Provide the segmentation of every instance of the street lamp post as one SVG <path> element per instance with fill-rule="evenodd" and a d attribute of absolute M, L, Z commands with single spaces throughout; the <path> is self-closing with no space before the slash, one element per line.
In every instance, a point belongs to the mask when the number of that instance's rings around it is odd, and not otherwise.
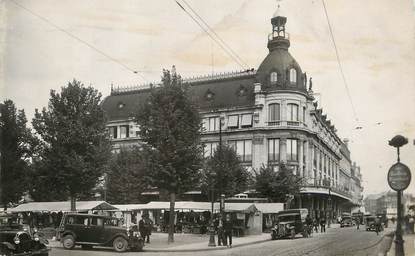
<path fill-rule="evenodd" d="M 217 246 L 216 245 L 215 240 L 215 234 L 214 219 L 213 214 L 214 216 L 214 181 L 214 177 L 215 177 L 214 173 L 211 173 L 211 189 L 210 187 L 211 193 L 211 216 L 209 234 L 210 232 L 209 242 L 208 246 L 213 247 Z"/>
<path fill-rule="evenodd" d="M 329 210 L 328 215 L 329 215 L 328 218 L 328 228 L 330 228 L 332 216 L 332 202 L 331 193 L 331 189 L 330 184 L 328 190 L 329 195 L 328 200 L 328 212 Z"/>
<path fill-rule="evenodd" d="M 388 180 L 389 186 L 397 192 L 397 222 L 395 236 L 395 256 L 404 256 L 404 241 L 402 235 L 402 202 L 401 204 L 402 193 L 409 185 L 411 178 L 411 173 L 408 167 L 400 162 L 400 147 L 401 147 L 408 143 L 408 139 L 398 134 L 389 141 L 389 145 L 397 148 L 397 163 L 392 166 L 389 170 L 388 175 Z"/>

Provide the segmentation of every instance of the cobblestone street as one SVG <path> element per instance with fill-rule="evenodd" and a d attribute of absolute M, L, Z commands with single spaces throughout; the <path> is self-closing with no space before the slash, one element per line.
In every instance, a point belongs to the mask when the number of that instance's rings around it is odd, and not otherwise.
<path fill-rule="evenodd" d="M 197 252 L 198 256 L 209 255 L 215 255 L 219 256 L 223 255 L 242 256 L 254 255 L 279 256 L 295 256 L 299 255 L 316 256 L 341 256 L 345 255 L 356 256 L 365 255 L 373 256 L 378 255 L 379 249 L 384 249 L 387 238 L 382 238 L 386 231 L 378 235 L 374 232 L 367 232 L 362 225 L 362 229 L 358 230 L 355 228 L 334 228 L 328 229 L 328 232 L 323 234 L 319 233 L 310 238 L 302 238 L 299 236 L 293 240 L 282 240 L 270 241 L 257 244 L 229 249 L 204 251 L 182 252 L 143 252 L 137 253 L 130 252 L 122 255 L 136 255 L 143 254 L 152 256 L 159 255 L 167 255 L 171 256 L 176 255 L 193 255 Z M 112 255 L 116 253 L 111 250 L 105 250 L 97 249 L 86 251 L 79 249 L 71 251 L 67 251 L 60 248 L 53 248 L 51 255 L 75 256 L 82 255 Z"/>

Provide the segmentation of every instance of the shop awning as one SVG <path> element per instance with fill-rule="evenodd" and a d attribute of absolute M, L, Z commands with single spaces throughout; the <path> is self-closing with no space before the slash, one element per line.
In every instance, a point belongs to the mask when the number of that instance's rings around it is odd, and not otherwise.
<path fill-rule="evenodd" d="M 282 203 L 255 203 L 256 208 L 261 212 L 264 214 L 277 213 L 280 211 L 284 210 L 284 204 Z"/>
<path fill-rule="evenodd" d="M 124 211 L 122 212 L 129 211 L 140 210 L 145 209 L 145 208 L 147 204 L 124 204 L 120 205 L 112 205 L 118 209 L 112 210 L 115 211 Z"/>
<path fill-rule="evenodd" d="M 58 211 L 67 212 L 71 211 L 70 206 L 70 201 L 66 201 L 62 202 L 33 202 L 22 204 L 7 211 L 14 212 L 56 212 Z M 76 201 L 76 208 L 77 212 L 83 212 L 93 210 L 113 210 L 117 208 L 104 201 Z"/>
<path fill-rule="evenodd" d="M 227 212 L 235 212 L 252 213 L 258 211 L 257 206 L 256 208 L 255 204 L 249 203 L 225 203 L 225 207 L 224 211 Z"/>

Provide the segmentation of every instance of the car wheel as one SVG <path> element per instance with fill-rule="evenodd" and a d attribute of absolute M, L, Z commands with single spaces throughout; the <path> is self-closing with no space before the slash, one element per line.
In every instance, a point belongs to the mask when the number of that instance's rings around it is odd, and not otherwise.
<path fill-rule="evenodd" d="M 64 236 L 62 240 L 62 244 L 65 249 L 73 249 L 75 245 L 75 241 L 73 236 L 71 235 L 68 235 Z"/>
<path fill-rule="evenodd" d="M 126 251 L 128 246 L 128 241 L 124 238 L 122 237 L 118 237 L 114 239 L 113 244 L 114 249 L 118 252 L 122 252 Z"/>

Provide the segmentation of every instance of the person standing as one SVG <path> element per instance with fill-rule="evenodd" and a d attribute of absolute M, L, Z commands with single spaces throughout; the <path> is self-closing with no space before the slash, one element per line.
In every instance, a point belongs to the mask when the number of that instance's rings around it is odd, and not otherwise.
<path fill-rule="evenodd" d="M 326 220 L 325 216 L 322 216 L 320 220 L 320 228 L 322 233 L 325 232 L 326 232 Z"/>
<path fill-rule="evenodd" d="M 360 228 L 360 218 L 357 218 L 356 221 L 357 230 L 361 229 Z"/>
<path fill-rule="evenodd" d="M 314 223 L 313 221 L 314 225 L 314 228 L 316 233 L 318 233 L 319 221 L 318 217 L 314 218 Z"/>
<path fill-rule="evenodd" d="M 231 248 L 232 246 L 232 237 L 233 225 L 230 214 L 227 214 L 225 220 L 223 224 L 225 238 L 224 241 L 227 246 Z"/>

